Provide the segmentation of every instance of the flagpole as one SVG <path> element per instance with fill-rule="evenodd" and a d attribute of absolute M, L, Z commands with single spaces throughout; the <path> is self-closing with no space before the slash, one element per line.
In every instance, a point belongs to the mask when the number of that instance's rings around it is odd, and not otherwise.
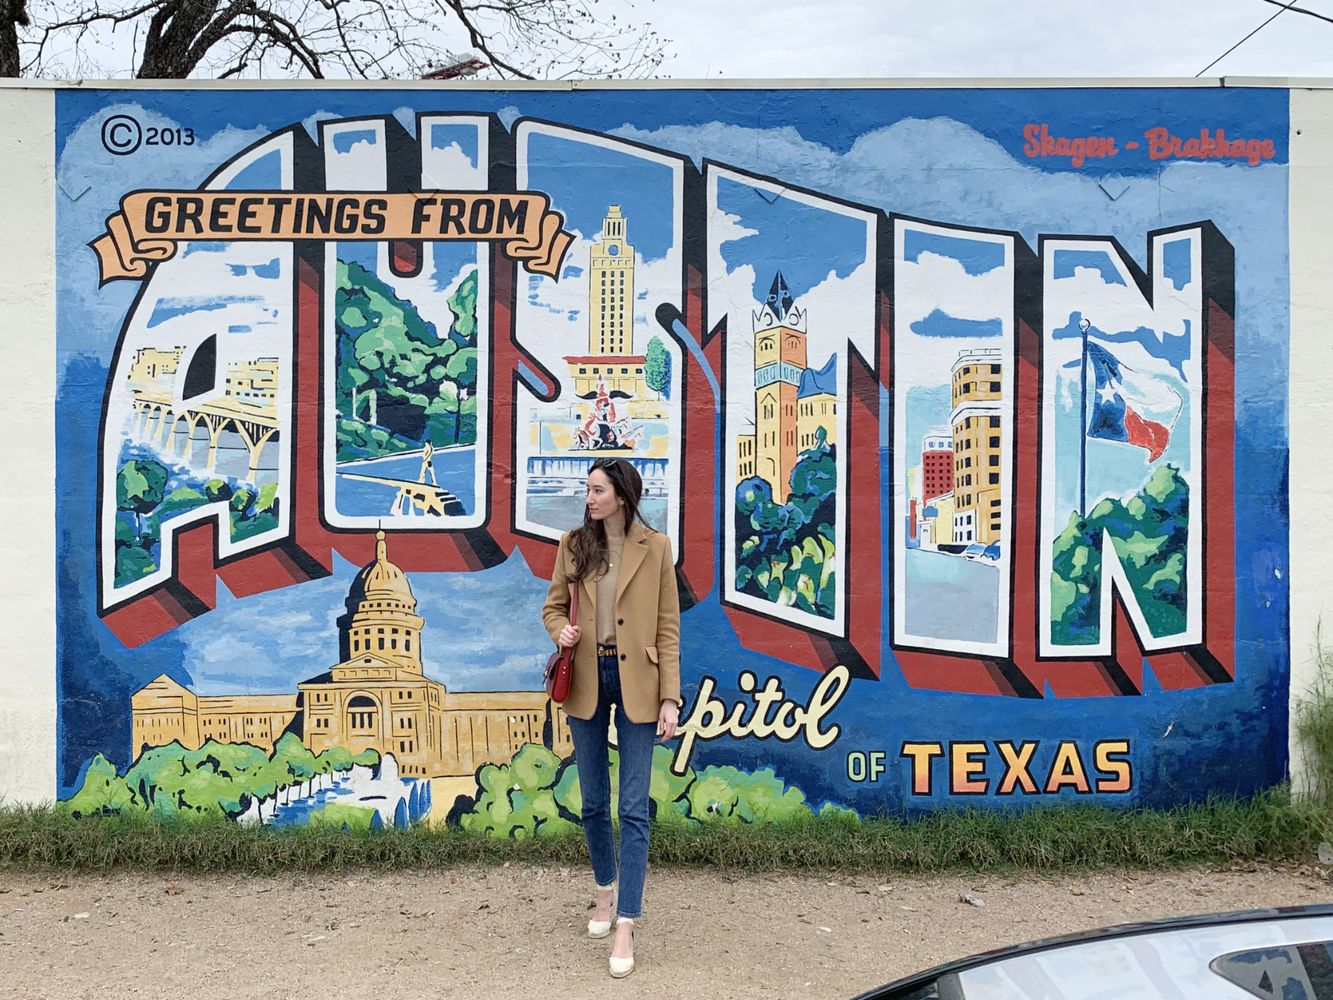
<path fill-rule="evenodd" d="M 1079 323 L 1081 334 L 1081 357 L 1080 374 L 1081 396 L 1080 421 L 1080 466 L 1079 511 L 1080 520 L 1086 518 L 1086 460 L 1087 428 L 1087 373 L 1089 320 L 1083 317 Z"/>

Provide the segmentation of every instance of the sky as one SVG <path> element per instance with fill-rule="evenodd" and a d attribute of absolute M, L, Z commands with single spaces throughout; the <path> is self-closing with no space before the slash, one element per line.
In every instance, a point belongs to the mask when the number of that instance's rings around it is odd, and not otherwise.
<path fill-rule="evenodd" d="M 1126 0 L 1101 6 L 1033 0 L 935 0 L 928 4 L 898 0 L 823 0 L 817 5 L 789 0 L 660 0 L 640 3 L 635 8 L 674 44 L 675 57 L 661 68 L 673 78 L 964 77 L 1000 76 L 1013 77 L 1192 77 L 1279 9 L 1261 0 Z M 1209 71 L 1209 76 L 1333 76 L 1333 25 L 1289 10 Z M 1333 0 L 1299 0 L 1297 6 L 1333 17 Z"/>
<path fill-rule="evenodd" d="M 645 21 L 672 42 L 658 74 L 676 79 L 1076 77 L 1192 77 L 1279 10 L 1263 0 L 1126 0 L 1102 6 L 1034 0 L 935 0 L 928 4 L 903 0 L 822 0 L 817 5 L 791 0 L 606 0 L 595 9 L 602 18 L 615 13 L 620 23 Z M 1333 77 L 1333 24 L 1288 10 L 1208 71 L 1209 76 Z M 94 31 L 89 76 L 128 76 L 134 42 L 130 28 Z M 466 50 L 467 40 L 447 25 L 439 37 L 441 52 Z M 1299 0 L 1297 7 L 1333 18 L 1333 0 Z"/>

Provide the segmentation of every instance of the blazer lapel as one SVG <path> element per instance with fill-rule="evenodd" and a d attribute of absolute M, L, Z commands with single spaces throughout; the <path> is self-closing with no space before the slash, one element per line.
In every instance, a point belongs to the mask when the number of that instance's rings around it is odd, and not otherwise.
<path fill-rule="evenodd" d="M 596 581 L 591 575 L 587 575 L 581 580 L 582 592 L 582 608 L 596 608 Z"/>
<path fill-rule="evenodd" d="M 617 582 L 616 601 L 618 603 L 628 584 L 642 564 L 648 552 L 648 538 L 641 525 L 634 523 L 627 535 L 622 554 L 622 562 Z"/>

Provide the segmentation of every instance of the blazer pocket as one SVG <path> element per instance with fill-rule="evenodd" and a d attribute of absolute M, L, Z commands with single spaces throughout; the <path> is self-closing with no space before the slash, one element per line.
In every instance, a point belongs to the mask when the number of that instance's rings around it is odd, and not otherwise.
<path fill-rule="evenodd" d="M 650 662 L 655 665 L 659 664 L 657 647 L 654 645 L 644 647 L 646 654 Z"/>

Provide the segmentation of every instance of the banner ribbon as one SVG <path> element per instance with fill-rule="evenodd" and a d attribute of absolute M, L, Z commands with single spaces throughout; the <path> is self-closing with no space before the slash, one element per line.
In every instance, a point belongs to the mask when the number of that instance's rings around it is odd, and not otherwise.
<path fill-rule="evenodd" d="M 574 237 L 564 229 L 564 216 L 550 207 L 549 196 L 535 192 L 443 192 L 397 193 L 371 192 L 301 193 L 274 191 L 137 191 L 122 197 L 120 210 L 107 219 L 107 231 L 90 244 L 99 259 L 102 285 L 112 280 L 145 278 L 150 265 L 171 259 L 182 241 L 499 241 L 502 252 L 532 273 L 556 278 Z"/>

